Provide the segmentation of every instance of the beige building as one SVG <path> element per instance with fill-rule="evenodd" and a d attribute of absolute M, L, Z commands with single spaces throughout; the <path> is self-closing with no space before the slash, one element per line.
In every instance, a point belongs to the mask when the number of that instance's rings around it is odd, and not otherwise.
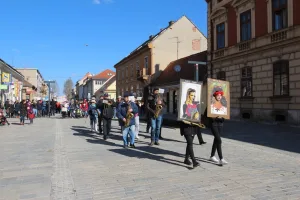
<path fill-rule="evenodd" d="M 207 39 L 198 29 L 186 16 L 182 16 L 179 20 L 169 22 L 168 26 L 155 35 L 150 35 L 148 39 L 114 66 L 116 69 L 117 91 L 117 95 L 121 95 L 126 91 L 135 92 L 139 96 L 147 95 L 147 86 L 157 78 L 164 69 L 168 66 L 171 61 L 176 60 L 203 51 L 207 50 Z"/>
<path fill-rule="evenodd" d="M 300 124 L 300 14 L 300 0 L 288 0 L 284 1 L 274 0 L 206 0 L 208 4 L 208 71 L 211 77 L 230 81 L 231 90 L 231 118 L 250 118 L 259 121 L 282 121 L 294 124 Z"/>
<path fill-rule="evenodd" d="M 43 86 L 44 84 L 44 79 L 41 74 L 39 70 L 34 68 L 17 68 L 16 70 L 20 72 L 20 73 L 24 75 L 24 79 L 36 88 L 35 92 L 33 93 L 33 97 L 40 98 L 44 97 L 46 95 L 42 94 L 42 91 L 45 86 Z"/>
<path fill-rule="evenodd" d="M 116 99 L 116 77 L 115 75 L 113 76 L 106 81 L 105 82 L 95 93 L 96 99 L 97 99 L 101 98 L 99 97 L 106 93 L 108 94 L 108 98 L 111 99 L 117 100 Z"/>

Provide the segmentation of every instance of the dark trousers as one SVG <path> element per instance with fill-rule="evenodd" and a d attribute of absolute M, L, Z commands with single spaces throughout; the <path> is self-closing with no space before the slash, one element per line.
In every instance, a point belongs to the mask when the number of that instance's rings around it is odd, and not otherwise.
<path fill-rule="evenodd" d="M 107 119 L 103 118 L 103 130 L 104 136 L 108 136 L 110 132 L 111 128 L 111 125 L 112 119 Z"/>
<path fill-rule="evenodd" d="M 102 126 L 102 117 L 99 117 L 98 119 L 98 123 L 99 129 L 98 129 L 100 134 L 102 134 L 103 131 Z"/>
<path fill-rule="evenodd" d="M 193 146 L 194 135 L 188 134 L 184 135 L 184 136 L 187 142 L 186 151 L 185 159 L 187 159 L 191 158 L 193 161 L 194 163 L 196 160 L 194 155 Z"/>
<path fill-rule="evenodd" d="M 213 136 L 214 134 L 214 139 L 211 153 L 211 157 L 215 156 L 216 150 L 218 154 L 220 159 L 223 159 L 222 153 L 222 149 L 221 147 L 222 141 L 220 135 L 222 134 L 223 130 L 223 123 L 221 122 L 216 122 L 212 123 L 211 129 Z"/>
<path fill-rule="evenodd" d="M 204 143 L 203 136 L 202 138 L 202 133 L 200 132 L 198 133 L 197 134 L 197 135 L 199 143 L 200 144 Z"/>
<path fill-rule="evenodd" d="M 42 110 L 38 110 L 38 117 L 41 117 L 42 115 Z"/>
<path fill-rule="evenodd" d="M 54 117 L 55 113 L 55 108 L 52 108 L 51 111 L 51 115 L 53 115 Z"/>
<path fill-rule="evenodd" d="M 20 123 L 24 123 L 25 119 L 25 116 L 20 116 Z"/>

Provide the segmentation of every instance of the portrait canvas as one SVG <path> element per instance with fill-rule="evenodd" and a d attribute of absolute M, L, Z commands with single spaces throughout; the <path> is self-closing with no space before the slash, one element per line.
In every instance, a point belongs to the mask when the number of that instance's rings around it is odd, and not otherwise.
<path fill-rule="evenodd" d="M 178 120 L 180 121 L 184 120 L 192 122 L 199 123 L 201 120 L 201 98 L 202 86 L 202 82 L 196 82 L 194 81 L 181 79 L 180 82 L 180 91 L 178 109 Z"/>
<path fill-rule="evenodd" d="M 211 117 L 213 118 L 218 117 L 222 117 L 225 119 L 230 119 L 230 85 L 228 81 L 224 81 L 215 79 L 208 78 L 207 81 L 207 117 Z"/>

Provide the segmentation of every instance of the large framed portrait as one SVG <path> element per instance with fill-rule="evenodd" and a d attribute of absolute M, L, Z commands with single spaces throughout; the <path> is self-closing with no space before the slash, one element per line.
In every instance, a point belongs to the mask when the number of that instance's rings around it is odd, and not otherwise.
<path fill-rule="evenodd" d="M 202 82 L 196 82 L 194 81 L 181 79 L 180 82 L 180 91 L 178 109 L 178 121 L 186 120 L 187 121 L 199 123 L 201 120 L 201 98 L 202 86 Z"/>
<path fill-rule="evenodd" d="M 213 118 L 218 117 L 226 119 L 230 119 L 230 85 L 228 81 L 224 81 L 215 79 L 208 78 L 207 81 L 207 117 L 211 117 Z"/>

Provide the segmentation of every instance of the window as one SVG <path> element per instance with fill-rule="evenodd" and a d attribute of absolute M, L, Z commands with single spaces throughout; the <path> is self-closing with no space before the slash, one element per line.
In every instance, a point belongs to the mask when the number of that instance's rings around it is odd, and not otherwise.
<path fill-rule="evenodd" d="M 279 61 L 273 64 L 273 92 L 274 96 L 285 96 L 289 95 L 289 61 Z"/>
<path fill-rule="evenodd" d="M 144 60 L 144 67 L 146 70 L 146 75 L 148 75 L 148 57 L 145 57 Z"/>
<path fill-rule="evenodd" d="M 241 79 L 241 96 L 244 97 L 252 97 L 252 68 L 250 67 L 246 67 L 241 70 L 242 74 Z"/>
<path fill-rule="evenodd" d="M 287 8 L 287 0 L 272 0 L 272 11 L 273 25 L 273 29 L 274 31 L 286 28 L 287 26 L 288 21 Z"/>
<path fill-rule="evenodd" d="M 226 78 L 226 74 L 225 71 L 219 71 L 217 74 L 217 79 L 222 80 L 224 80 L 225 82 Z"/>
<path fill-rule="evenodd" d="M 217 49 L 221 49 L 225 47 L 225 23 L 220 23 L 222 24 L 217 25 L 216 29 L 217 33 Z"/>
<path fill-rule="evenodd" d="M 240 35 L 241 41 L 246 41 L 251 39 L 252 38 L 251 35 L 251 10 L 249 10 L 245 12 L 240 14 Z"/>

